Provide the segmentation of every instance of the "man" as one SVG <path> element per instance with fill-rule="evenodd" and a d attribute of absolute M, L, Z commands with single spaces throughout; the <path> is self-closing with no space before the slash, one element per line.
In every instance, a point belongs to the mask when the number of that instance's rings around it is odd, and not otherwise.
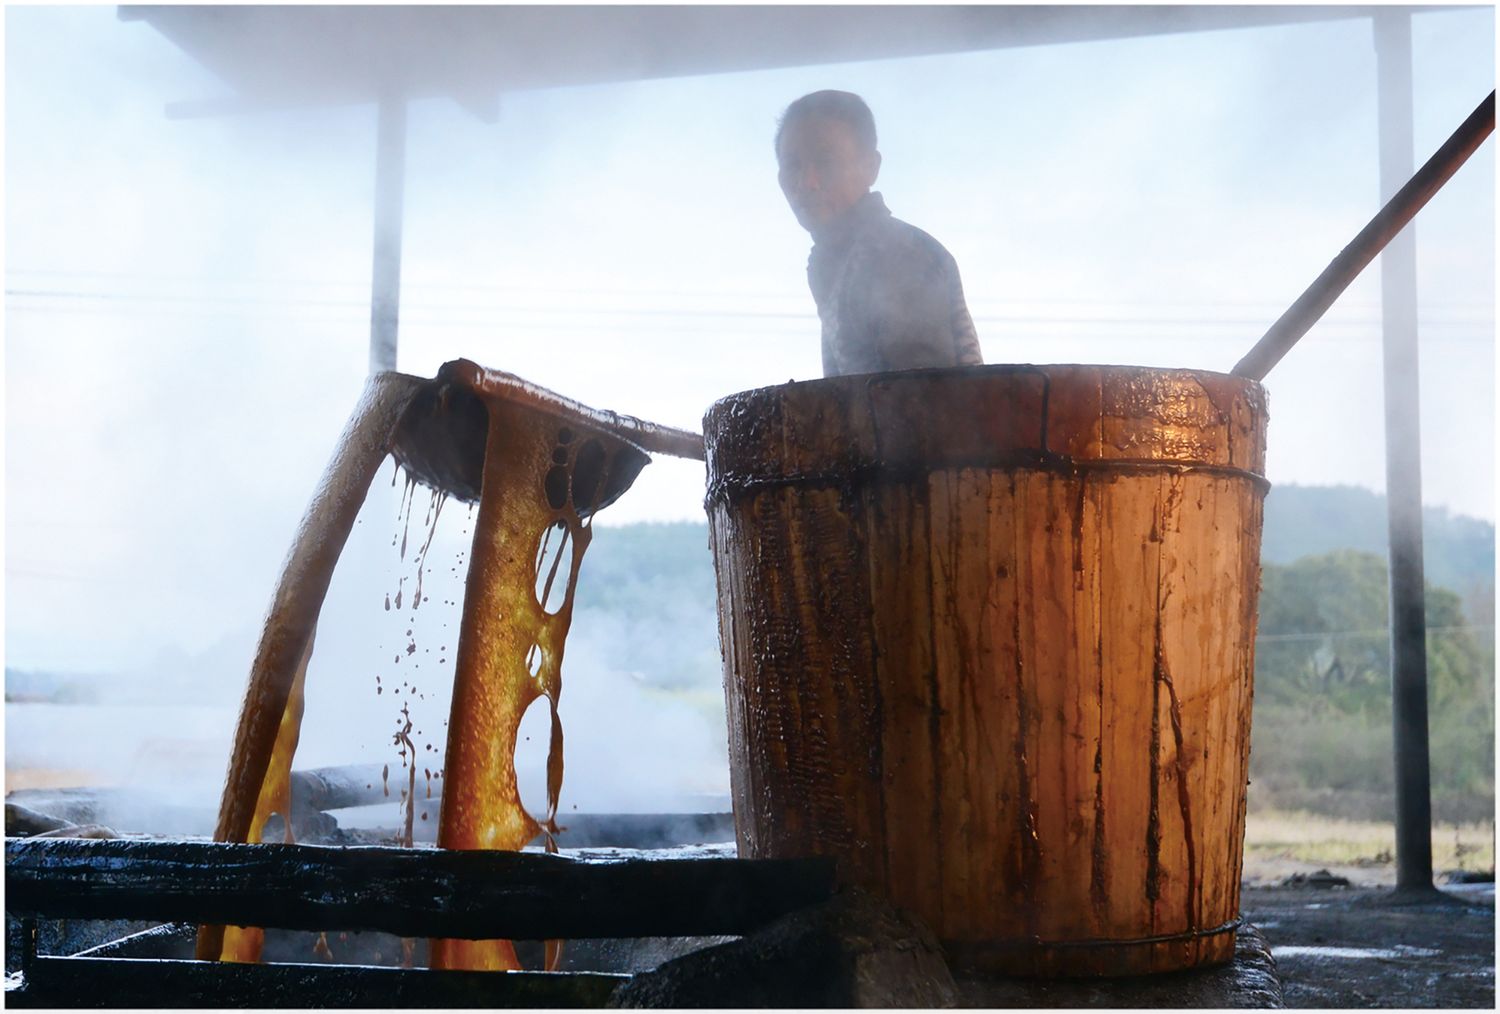
<path fill-rule="evenodd" d="M 921 368 L 981 364 L 982 358 L 953 256 L 927 233 L 891 216 L 880 194 L 871 191 L 881 165 L 873 117 L 865 101 L 852 93 L 828 90 L 812 93 L 792 102 L 781 118 L 775 140 L 781 187 L 799 223 L 810 232 L 815 242 L 808 261 L 808 279 L 822 325 L 822 353 L 825 376 Z"/>

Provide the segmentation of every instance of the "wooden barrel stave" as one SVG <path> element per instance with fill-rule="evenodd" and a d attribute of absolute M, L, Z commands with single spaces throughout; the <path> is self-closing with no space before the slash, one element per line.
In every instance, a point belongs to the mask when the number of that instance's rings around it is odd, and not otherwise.
<path fill-rule="evenodd" d="M 896 903 L 915 910 L 924 899 L 935 920 L 942 921 L 944 902 L 941 892 L 943 856 L 932 829 L 943 826 L 941 787 L 934 782 L 939 717 L 929 584 L 919 577 L 930 574 L 932 549 L 927 538 L 890 539 L 889 553 L 869 555 L 871 598 L 890 604 L 885 622 L 873 625 L 876 665 L 873 676 L 882 704 L 877 736 L 883 752 L 880 790 L 883 810 L 887 879 L 883 885 Z M 931 509 L 926 496 L 911 496 L 895 485 L 875 485 L 866 490 L 869 523 L 887 531 L 927 533 Z"/>

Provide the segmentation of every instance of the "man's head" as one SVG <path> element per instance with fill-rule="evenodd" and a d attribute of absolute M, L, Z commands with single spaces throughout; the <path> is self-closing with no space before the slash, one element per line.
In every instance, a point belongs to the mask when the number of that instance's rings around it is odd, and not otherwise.
<path fill-rule="evenodd" d="M 780 186 L 800 224 L 815 236 L 870 191 L 878 175 L 880 162 L 873 116 L 862 98 L 849 92 L 824 90 L 801 97 L 787 108 L 779 123 L 775 140 Z"/>

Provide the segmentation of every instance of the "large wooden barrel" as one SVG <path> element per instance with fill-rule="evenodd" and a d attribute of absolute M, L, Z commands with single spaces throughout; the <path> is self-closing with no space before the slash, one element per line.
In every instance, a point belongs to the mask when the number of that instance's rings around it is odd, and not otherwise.
<path fill-rule="evenodd" d="M 717 402 L 705 416 L 710 530 L 717 573 L 735 822 L 742 857 L 836 856 L 845 880 L 880 890 L 933 927 L 955 965 L 1020 975 L 1119 975 L 1171 970 L 1230 959 L 1238 913 L 1262 516 L 1265 398 L 1257 383 L 1216 373 L 1092 366 L 994 366 L 841 377 L 743 392 Z"/>

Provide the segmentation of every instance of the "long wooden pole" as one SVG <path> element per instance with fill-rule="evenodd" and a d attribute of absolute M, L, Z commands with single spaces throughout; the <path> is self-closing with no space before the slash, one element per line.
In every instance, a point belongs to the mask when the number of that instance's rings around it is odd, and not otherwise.
<path fill-rule="evenodd" d="M 216 841 L 244 842 L 271 762 L 281 720 L 286 711 L 299 663 L 306 657 L 333 573 L 377 469 L 385 458 L 400 417 L 423 382 L 417 378 L 385 372 L 368 379 L 362 398 L 354 411 L 302 519 L 273 594 L 251 670 L 233 746 L 215 833 Z"/>
<path fill-rule="evenodd" d="M 1414 176 L 1405 184 L 1328 266 L 1232 370 L 1232 374 L 1258 381 L 1263 379 L 1378 254 L 1398 234 L 1492 132 L 1495 124 L 1495 94 L 1493 90 Z"/>

